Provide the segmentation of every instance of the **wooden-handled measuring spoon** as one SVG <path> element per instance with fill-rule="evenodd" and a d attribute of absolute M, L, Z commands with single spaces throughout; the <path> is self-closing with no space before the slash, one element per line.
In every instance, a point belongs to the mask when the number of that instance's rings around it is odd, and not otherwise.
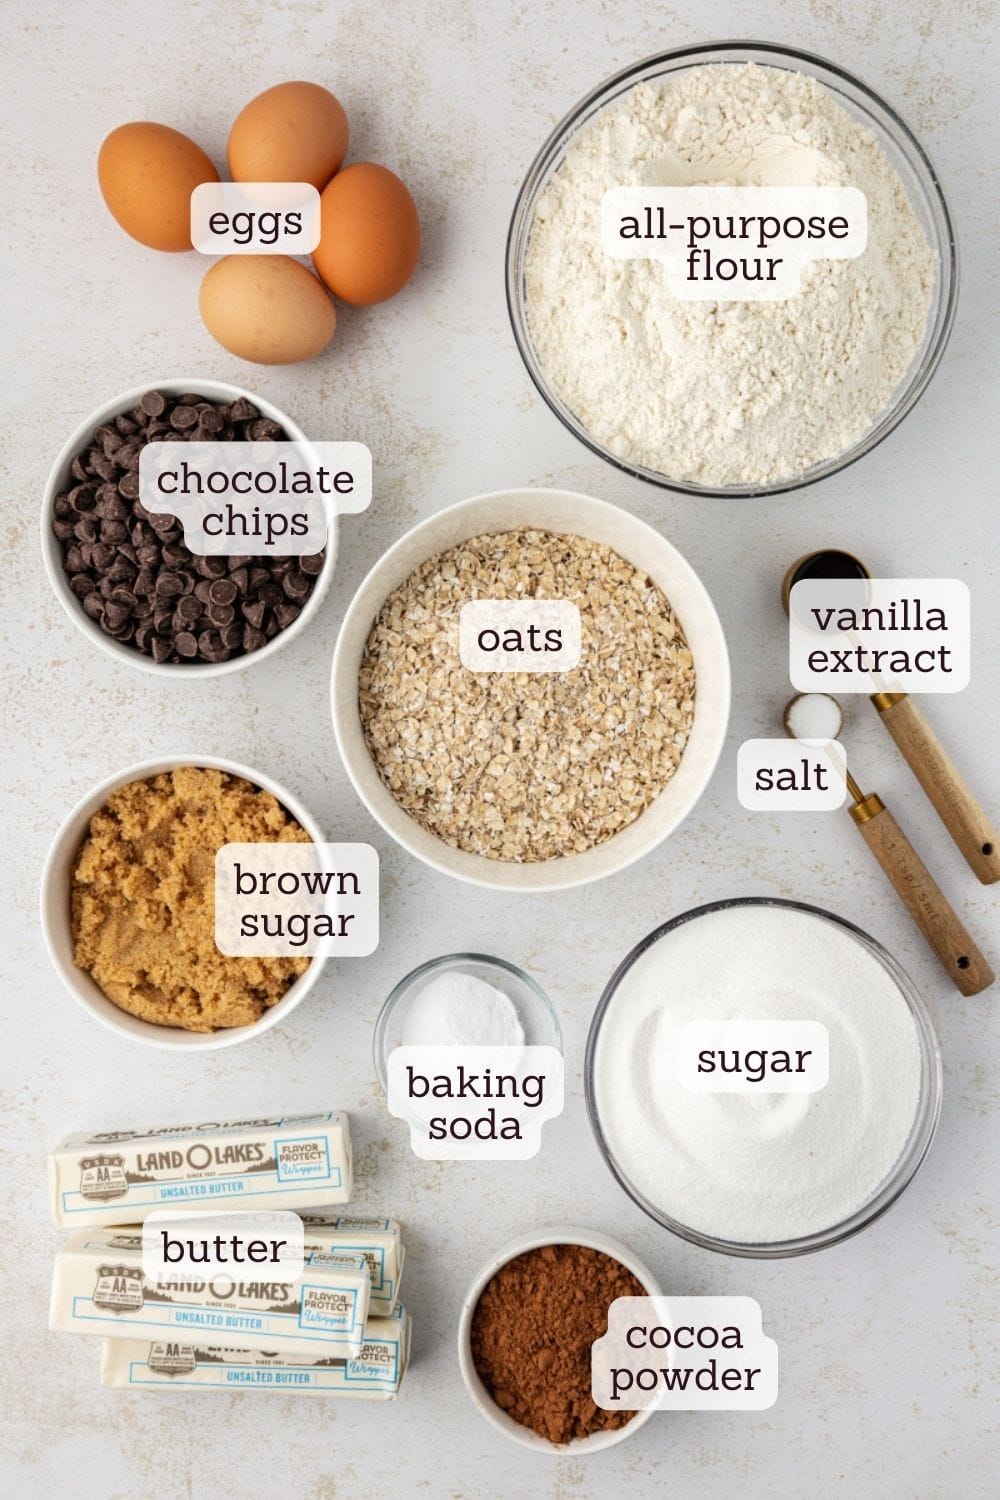
<path fill-rule="evenodd" d="M 1000 880 L 1000 837 L 915 702 L 907 694 L 879 691 L 869 697 L 896 744 L 956 844 L 980 882 L 989 884 Z M 836 579 L 861 580 L 871 577 L 868 567 L 852 554 L 833 548 L 807 555 L 788 569 L 782 584 L 782 604 L 788 613 L 791 588 L 797 582 L 808 579 Z"/>
<path fill-rule="evenodd" d="M 978 994 L 994 983 L 994 972 L 893 816 L 876 794 L 865 795 L 849 771 L 845 776 L 851 798 L 850 815 L 902 901 L 960 992 L 967 996 Z M 844 718 L 838 701 L 826 694 L 806 694 L 792 699 L 785 709 L 783 720 L 786 731 L 792 738 L 806 738 L 793 727 L 802 722 L 809 723 L 808 739 L 838 739 Z"/>

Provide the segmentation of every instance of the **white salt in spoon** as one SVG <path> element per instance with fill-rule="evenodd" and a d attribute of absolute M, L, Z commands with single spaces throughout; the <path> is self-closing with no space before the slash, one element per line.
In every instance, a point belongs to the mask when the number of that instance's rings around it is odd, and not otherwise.
<path fill-rule="evenodd" d="M 877 795 L 865 795 L 849 771 L 844 774 L 853 802 L 848 811 L 900 898 L 961 993 L 968 996 L 983 992 L 995 980 L 993 971 L 891 813 Z M 799 694 L 786 705 L 783 716 L 784 731 L 793 739 L 838 739 L 843 725 L 843 711 L 838 701 L 828 694 Z"/>

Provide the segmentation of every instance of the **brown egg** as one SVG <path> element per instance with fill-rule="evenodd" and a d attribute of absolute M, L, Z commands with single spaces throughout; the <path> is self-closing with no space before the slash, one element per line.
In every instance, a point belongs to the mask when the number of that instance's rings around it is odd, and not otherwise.
<path fill-rule="evenodd" d="M 230 132 L 227 150 L 230 173 L 234 181 L 308 182 L 321 192 L 339 168 L 347 152 L 349 129 L 346 113 L 334 95 L 317 84 L 306 82 L 288 82 L 272 87 L 254 98 L 237 117 Z"/>
<path fill-rule="evenodd" d="M 98 157 L 98 183 L 109 211 L 125 232 L 141 243 L 156 250 L 176 252 L 191 250 L 190 225 L 190 199 L 192 191 L 202 183 L 219 181 L 218 173 L 208 156 L 191 139 L 170 127 L 150 122 L 134 122 L 117 127 L 103 142 Z"/>
<path fill-rule="evenodd" d="M 227 350 L 239 358 L 259 364 L 289 364 L 309 359 L 320 353 L 332 339 L 336 323 L 336 309 L 319 280 L 306 267 L 289 257 L 277 255 L 233 255 L 216 262 L 204 277 L 199 294 L 200 314 L 210 334 Z"/>
<path fill-rule="evenodd" d="M 420 247 L 420 224 L 412 196 L 399 178 L 387 168 L 371 163 L 357 163 L 338 173 L 324 190 L 321 199 L 321 240 L 312 256 L 317 271 L 333 294 L 354 305 L 368 305 L 387 300 L 403 288 L 416 268 Z"/>

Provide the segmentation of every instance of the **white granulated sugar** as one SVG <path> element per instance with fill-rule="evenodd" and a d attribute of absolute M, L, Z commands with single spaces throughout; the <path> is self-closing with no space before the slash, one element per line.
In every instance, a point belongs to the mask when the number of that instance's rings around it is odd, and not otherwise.
<path fill-rule="evenodd" d="M 688 921 L 659 939 L 626 973 L 604 1017 L 595 1055 L 595 1100 L 604 1136 L 625 1177 L 658 1209 L 691 1229 L 733 1242 L 771 1244 L 831 1229 L 864 1205 L 888 1176 L 901 1154 L 917 1112 L 921 1086 L 921 1053 L 915 1021 L 892 976 L 850 933 L 806 912 L 766 906 L 723 909 Z M 696 1093 L 683 1088 L 673 1072 L 680 1029 L 690 1021 L 817 1020 L 829 1030 L 829 1082 L 817 1093 Z"/>
<path fill-rule="evenodd" d="M 750 64 L 712 64 L 694 68 L 665 83 L 637 85 L 580 131 L 537 202 L 526 260 L 527 314 L 535 350 L 548 381 L 591 435 L 618 457 L 673 478 L 711 486 L 762 485 L 795 477 L 857 443 L 885 409 L 923 340 L 934 281 L 935 259 L 897 174 L 871 131 L 854 120 L 823 84 L 799 72 Z M 867 195 L 868 247 L 856 260 L 819 260 L 804 268 L 799 294 L 782 302 L 680 301 L 667 292 L 665 266 L 651 259 L 619 260 L 602 253 L 600 227 L 602 195 L 616 186 L 854 186 Z"/>

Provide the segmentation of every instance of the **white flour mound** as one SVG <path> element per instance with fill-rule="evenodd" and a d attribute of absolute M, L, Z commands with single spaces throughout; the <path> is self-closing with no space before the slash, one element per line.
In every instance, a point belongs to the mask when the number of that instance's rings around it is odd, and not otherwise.
<path fill-rule="evenodd" d="M 789 479 L 851 447 L 872 427 L 905 374 L 924 336 L 936 262 L 902 184 L 871 131 L 852 119 L 823 85 L 805 74 L 754 64 L 710 64 L 692 69 L 663 84 L 639 84 L 582 129 L 538 199 L 526 258 L 527 317 L 538 358 L 551 385 L 592 436 L 622 460 L 704 486 L 761 485 Z M 669 296 L 662 262 L 612 259 L 601 249 L 601 202 L 606 189 L 618 186 L 854 186 L 868 198 L 867 250 L 855 260 L 822 260 L 805 267 L 797 296 L 772 302 L 681 301 Z"/>

